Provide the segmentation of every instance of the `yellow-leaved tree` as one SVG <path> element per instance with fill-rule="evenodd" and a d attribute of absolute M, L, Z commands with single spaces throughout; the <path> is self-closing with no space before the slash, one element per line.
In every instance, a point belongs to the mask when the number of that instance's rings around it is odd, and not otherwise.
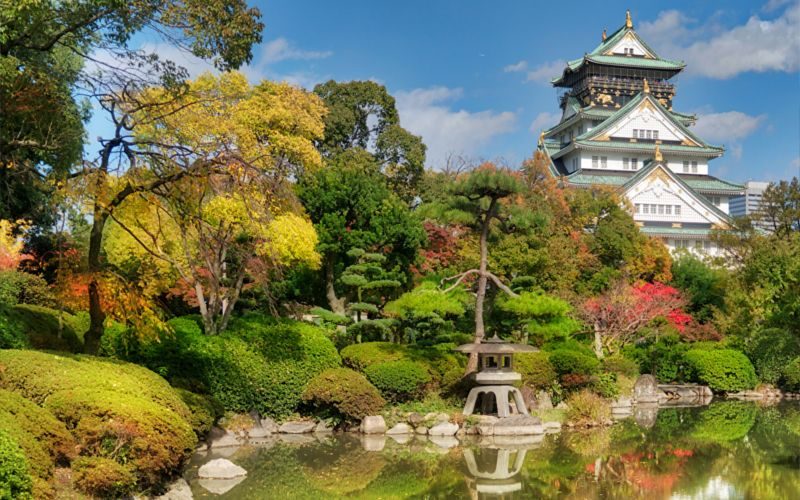
<path fill-rule="evenodd" d="M 137 269 L 142 276 L 160 276 L 157 293 L 170 289 L 199 308 L 207 335 L 224 331 L 245 285 L 263 283 L 287 266 L 302 263 L 314 266 L 319 264 L 316 232 L 294 196 L 290 180 L 304 170 L 321 168 L 322 161 L 313 143 L 323 134 L 324 105 L 317 97 L 289 84 L 267 81 L 252 87 L 241 73 L 227 73 L 217 76 L 206 74 L 189 83 L 189 91 L 180 99 L 164 99 L 168 104 L 135 113 L 137 143 L 143 148 L 139 163 L 129 168 L 116 185 L 143 185 L 160 172 L 182 172 L 173 178 L 132 194 L 109 213 L 110 223 L 106 226 L 104 247 L 109 262 L 118 268 Z M 162 89 L 149 89 L 142 98 L 152 102 L 164 98 Z"/>

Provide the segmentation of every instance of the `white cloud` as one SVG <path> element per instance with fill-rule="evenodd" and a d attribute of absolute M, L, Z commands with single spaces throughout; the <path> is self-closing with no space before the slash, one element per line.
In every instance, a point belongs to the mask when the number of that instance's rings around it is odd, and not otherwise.
<path fill-rule="evenodd" d="M 505 66 L 503 69 L 504 72 L 519 72 L 523 71 L 527 69 L 527 61 L 522 60 L 517 63 Z"/>
<path fill-rule="evenodd" d="M 451 102 L 460 99 L 463 95 L 463 89 L 439 86 L 428 88 L 420 88 L 409 91 L 397 91 L 395 95 L 402 126 L 417 135 L 421 135 L 428 148 L 427 160 L 429 165 L 436 165 L 442 163 L 448 153 L 453 152 L 470 155 L 475 153 L 497 136 L 514 130 L 516 119 L 515 113 L 510 111 L 498 112 L 491 110 L 472 112 L 452 109 Z"/>
<path fill-rule="evenodd" d="M 333 54 L 331 51 L 313 51 L 303 50 L 293 46 L 289 41 L 282 37 L 266 43 L 261 49 L 259 63 L 262 64 L 269 64 L 286 60 L 302 60 L 323 59 L 329 57 Z"/>
<path fill-rule="evenodd" d="M 560 121 L 561 113 L 540 112 L 533 121 L 530 126 L 530 131 L 537 135 L 542 131 L 550 128 Z"/>
<path fill-rule="evenodd" d="M 716 142 L 730 144 L 742 139 L 750 135 L 758 129 L 766 119 L 766 115 L 761 115 L 753 116 L 737 111 L 729 111 L 725 112 L 702 114 L 698 116 L 697 124 L 693 127 L 693 131 L 703 139 L 713 143 Z"/>
<path fill-rule="evenodd" d="M 676 10 L 662 11 L 655 21 L 641 23 L 638 29 L 644 38 L 662 55 L 683 60 L 687 63 L 687 73 L 725 80 L 741 73 L 774 71 L 793 72 L 800 70 L 800 2 L 795 2 L 778 17 L 772 20 L 764 20 L 756 15 L 749 18 L 745 24 L 722 30 L 712 20 L 701 25 Z M 770 2 L 764 9 L 773 10 L 778 8 L 782 2 Z"/>
<path fill-rule="evenodd" d="M 541 64 L 527 73 L 527 81 L 533 81 L 539 83 L 549 84 L 552 78 L 559 76 L 563 72 L 566 62 L 562 60 L 557 60 Z"/>

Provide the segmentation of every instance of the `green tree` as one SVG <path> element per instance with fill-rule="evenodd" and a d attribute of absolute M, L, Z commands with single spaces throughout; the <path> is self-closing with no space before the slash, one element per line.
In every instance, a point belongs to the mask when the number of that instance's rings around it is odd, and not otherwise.
<path fill-rule="evenodd" d="M 371 154 L 359 148 L 347 150 L 328 160 L 326 168 L 304 174 L 297 186 L 297 193 L 312 220 L 319 235 L 319 251 L 323 257 L 323 269 L 327 302 L 331 311 L 338 314 L 345 314 L 347 301 L 339 279 L 350 260 L 346 253 L 355 247 L 386 256 L 384 267 L 394 273 L 394 277 L 404 285 L 408 279 L 410 266 L 415 260 L 425 236 L 421 223 L 402 200 L 390 190 L 377 162 Z"/>
<path fill-rule="evenodd" d="M 800 231 L 800 179 L 795 177 L 790 181 L 782 181 L 770 184 L 763 194 L 760 207 L 754 216 L 755 220 L 760 222 L 779 238 L 790 239 L 792 234 Z"/>
<path fill-rule="evenodd" d="M 383 85 L 370 81 L 354 81 L 341 83 L 332 80 L 315 87 L 314 92 L 322 98 L 329 110 L 325 120 L 325 136 L 319 143 L 320 149 L 326 157 L 333 157 L 345 151 L 355 148 L 374 151 L 374 157 L 388 181 L 390 189 L 408 203 L 414 200 L 420 178 L 423 174 L 426 148 L 421 139 L 401 127 L 395 101 Z"/>
<path fill-rule="evenodd" d="M 672 266 L 672 283 L 682 291 L 688 299 L 687 312 L 691 313 L 698 321 L 705 322 L 711 320 L 715 310 L 720 310 L 724 307 L 725 295 L 729 273 L 723 268 L 713 267 L 691 254 L 686 253 L 674 260 Z"/>

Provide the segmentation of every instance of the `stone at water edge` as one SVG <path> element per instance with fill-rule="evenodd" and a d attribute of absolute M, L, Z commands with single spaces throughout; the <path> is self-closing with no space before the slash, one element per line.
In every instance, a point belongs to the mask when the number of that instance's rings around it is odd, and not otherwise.
<path fill-rule="evenodd" d="M 537 409 L 553 409 L 553 406 L 551 398 L 548 392 L 544 391 L 539 391 L 536 396 Z"/>
<path fill-rule="evenodd" d="M 530 416 L 521 415 L 511 417 L 501 418 L 493 425 L 493 434 L 496 436 L 535 435 L 544 433 L 544 429 L 539 418 Z"/>
<path fill-rule="evenodd" d="M 329 426 L 328 422 L 324 420 L 320 420 L 316 425 L 313 430 L 314 433 L 329 433 L 334 431 L 333 427 Z"/>
<path fill-rule="evenodd" d="M 419 435 L 427 435 L 428 433 L 428 428 L 424 426 L 421 425 L 415 428 L 415 433 Z"/>
<path fill-rule="evenodd" d="M 397 424 L 387 431 L 386 430 L 386 434 L 393 435 L 410 434 L 414 434 L 414 429 L 410 425 L 401 422 Z"/>
<path fill-rule="evenodd" d="M 447 422 L 443 422 L 431 427 L 428 431 L 428 435 L 433 436 L 453 436 L 459 430 L 459 426 L 456 424 Z"/>
<path fill-rule="evenodd" d="M 185 479 L 181 478 L 169 485 L 167 492 L 162 495 L 153 498 L 153 500 L 193 500 L 193 495 L 190 487 Z"/>
<path fill-rule="evenodd" d="M 287 434 L 298 434 L 309 433 L 313 431 L 316 425 L 314 422 L 306 421 L 292 421 L 282 424 L 279 428 L 279 432 Z"/>
<path fill-rule="evenodd" d="M 618 408 L 620 409 L 624 408 L 626 409 L 632 407 L 633 403 L 632 399 L 630 397 L 620 396 L 610 404 L 612 409 Z"/>
<path fill-rule="evenodd" d="M 384 418 L 379 415 L 377 416 L 365 416 L 361 423 L 360 431 L 365 434 L 382 434 L 386 432 L 387 428 Z"/>
<path fill-rule="evenodd" d="M 658 387 L 658 383 L 655 377 L 649 374 L 638 376 L 640 377 L 635 381 L 633 399 L 638 403 L 645 402 L 658 402 L 659 396 L 661 392 Z"/>
<path fill-rule="evenodd" d="M 269 417 L 265 417 L 260 420 L 260 426 L 271 433 L 278 433 L 279 427 L 275 421 Z"/>
<path fill-rule="evenodd" d="M 236 434 L 219 427 L 214 426 L 206 437 L 209 448 L 219 448 L 239 446 L 244 443 L 244 439 Z"/>
<path fill-rule="evenodd" d="M 241 477 L 246 475 L 247 471 L 243 468 L 224 458 L 219 458 L 210 461 L 199 468 L 198 477 L 202 479 L 231 479 Z"/>
<path fill-rule="evenodd" d="M 563 425 L 559 422 L 555 421 L 548 421 L 550 422 L 545 422 L 542 424 L 544 428 L 545 431 L 550 432 L 556 432 L 561 430 L 562 426 Z"/>
<path fill-rule="evenodd" d="M 408 423 L 415 427 L 420 425 L 423 421 L 424 417 L 418 413 L 414 412 L 408 415 L 407 419 Z"/>

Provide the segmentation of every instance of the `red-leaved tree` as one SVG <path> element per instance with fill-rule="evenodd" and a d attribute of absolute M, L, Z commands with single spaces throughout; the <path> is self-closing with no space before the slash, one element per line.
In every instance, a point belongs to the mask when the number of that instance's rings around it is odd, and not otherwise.
<path fill-rule="evenodd" d="M 594 336 L 594 349 L 598 358 L 602 358 L 605 351 L 610 353 L 636 340 L 641 329 L 656 318 L 664 317 L 679 330 L 692 321 L 691 317 L 681 310 L 687 304 L 678 290 L 662 283 L 645 283 L 630 285 L 624 282 L 618 282 L 601 295 L 588 299 L 579 307 L 578 311 L 584 321 L 593 328 Z"/>

